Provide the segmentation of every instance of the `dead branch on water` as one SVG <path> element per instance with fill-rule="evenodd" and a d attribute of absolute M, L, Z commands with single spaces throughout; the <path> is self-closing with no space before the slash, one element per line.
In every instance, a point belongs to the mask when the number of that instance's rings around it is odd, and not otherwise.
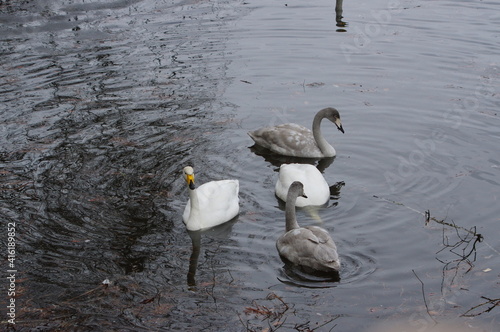
<path fill-rule="evenodd" d="M 288 304 L 279 296 L 273 292 L 273 293 L 268 294 L 265 300 L 270 302 L 272 306 L 268 306 L 257 303 L 257 300 L 252 301 L 252 306 L 246 307 L 243 313 L 248 316 L 252 316 L 262 322 L 266 321 L 267 327 L 255 326 L 258 324 L 251 324 L 250 320 L 244 322 L 242 317 L 239 315 L 239 320 L 248 332 L 260 331 L 273 332 L 283 327 L 288 331 L 311 332 L 321 329 L 321 331 L 327 331 L 323 329 L 326 325 L 342 316 L 338 315 L 320 324 L 317 322 L 313 328 L 310 321 L 303 323 L 286 323 L 287 319 L 287 315 L 295 315 L 296 313 L 292 305 Z M 331 331 L 337 325 L 333 325 L 328 331 Z"/>
<path fill-rule="evenodd" d="M 463 317 L 475 317 L 480 315 L 484 313 L 490 312 L 493 309 L 498 306 L 500 306 L 500 298 L 492 299 L 488 298 L 484 296 L 481 296 L 481 298 L 486 300 L 486 302 L 484 302 L 471 308 L 461 315 Z M 470 313 L 473 311 L 488 304 L 492 305 L 483 310 L 475 313 Z"/>

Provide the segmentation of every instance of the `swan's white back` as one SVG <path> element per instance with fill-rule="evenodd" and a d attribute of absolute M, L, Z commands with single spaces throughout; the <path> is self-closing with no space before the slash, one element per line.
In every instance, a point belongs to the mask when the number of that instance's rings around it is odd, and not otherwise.
<path fill-rule="evenodd" d="M 213 227 L 219 225 L 232 219 L 239 213 L 239 184 L 238 180 L 222 180 L 220 181 L 214 181 L 206 183 L 193 190 L 187 189 L 194 191 L 198 198 L 198 204 L 193 206 L 191 199 L 188 200 L 183 215 L 183 219 L 187 229 L 193 231 Z"/>
<path fill-rule="evenodd" d="M 308 164 L 283 164 L 280 168 L 278 180 L 275 187 L 276 194 L 281 200 L 286 201 L 286 199 L 290 185 L 295 181 L 301 182 L 304 186 L 304 191 L 307 197 L 308 198 L 298 197 L 296 203 L 296 207 L 303 207 L 309 205 L 323 205 L 330 199 L 330 190 L 328 184 L 319 170 L 315 166 Z"/>

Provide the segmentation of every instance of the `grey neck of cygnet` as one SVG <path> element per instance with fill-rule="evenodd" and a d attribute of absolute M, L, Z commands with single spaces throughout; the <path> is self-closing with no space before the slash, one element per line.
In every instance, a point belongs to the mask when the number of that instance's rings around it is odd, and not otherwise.
<path fill-rule="evenodd" d="M 325 117 L 326 109 L 322 110 L 316 114 L 313 120 L 312 130 L 314 138 L 318 146 L 322 153 L 326 153 L 331 149 L 330 145 L 322 135 L 320 125 L 321 127 L 321 122 Z"/>
<path fill-rule="evenodd" d="M 299 194 L 298 190 L 293 190 L 293 187 L 291 191 L 290 189 L 287 196 L 286 205 L 285 215 L 286 221 L 286 230 L 287 232 L 291 230 L 299 228 L 299 226 L 296 219 L 296 212 L 295 208 L 296 200 L 299 195 Z"/>

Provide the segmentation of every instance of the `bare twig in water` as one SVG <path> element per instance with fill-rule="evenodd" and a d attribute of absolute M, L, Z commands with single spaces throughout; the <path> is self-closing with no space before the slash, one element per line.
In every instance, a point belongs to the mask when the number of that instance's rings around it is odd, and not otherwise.
<path fill-rule="evenodd" d="M 249 322 L 247 320 L 246 324 L 241 317 L 241 316 L 238 312 L 238 317 L 243 326 L 245 327 L 246 331 L 252 331 L 249 326 Z"/>
<path fill-rule="evenodd" d="M 312 332 L 317 330 L 324 326 L 341 317 L 341 315 L 337 315 L 337 316 L 313 328 L 312 329 L 309 325 L 310 322 L 309 321 L 305 323 L 301 324 L 296 324 L 294 327 L 295 330 L 302 332 Z M 331 331 L 338 325 L 336 324 L 332 326 L 329 331 Z"/>
<path fill-rule="evenodd" d="M 229 284 L 232 284 L 234 281 L 234 277 L 232 275 L 230 270 L 228 269 L 227 271 L 230 277 L 231 277 L 231 281 L 230 279 Z"/>
<path fill-rule="evenodd" d="M 425 211 L 424 213 L 398 202 L 374 195 L 375 198 L 381 199 L 387 202 L 402 206 L 412 211 L 420 214 L 424 216 L 426 225 L 431 221 L 453 228 L 459 240 L 452 244 L 445 233 L 445 229 L 443 227 L 443 248 L 436 252 L 437 255 L 445 249 L 447 249 L 460 258 L 446 262 L 436 257 L 437 260 L 444 264 L 443 271 L 443 279 L 441 287 L 443 292 L 444 284 L 444 279 L 446 271 L 454 270 L 455 272 L 450 281 L 450 285 L 453 285 L 460 269 L 460 265 L 464 262 L 470 266 L 464 273 L 470 272 L 474 266 L 472 262 L 476 261 L 477 243 L 482 242 L 493 251 L 500 255 L 500 252 L 486 242 L 482 234 L 478 233 L 475 226 L 469 229 L 456 225 L 453 221 L 449 222 L 432 217 L 429 210 Z M 483 296 L 480 297 L 486 301 L 471 308 L 461 315 L 463 317 L 475 317 L 485 313 L 489 312 L 500 305 L 500 298 L 493 299 Z M 422 285 L 422 293 L 424 290 L 424 284 L 414 271 L 412 270 L 415 275 Z M 428 313 L 431 317 L 424 294 L 424 302 Z M 448 266 L 453 263 L 457 263 L 453 268 Z M 481 311 L 477 310 L 485 306 L 489 306 Z M 458 231 L 466 232 L 465 236 Z M 461 253 L 456 251 L 461 249 Z"/>
<path fill-rule="evenodd" d="M 424 283 L 423 282 L 416 273 L 415 270 L 412 269 L 413 274 L 414 274 L 421 284 L 422 293 L 423 299 L 426 309 L 427 312 L 430 318 L 437 324 L 437 322 L 430 313 L 428 305 L 426 300 L 425 293 Z"/>
<path fill-rule="evenodd" d="M 283 299 L 276 294 L 275 293 L 271 293 L 266 297 L 268 300 L 277 299 L 284 305 L 286 309 L 285 311 L 287 311 L 289 308 L 289 306 L 285 303 Z"/>
<path fill-rule="evenodd" d="M 258 319 L 262 322 L 266 321 L 266 326 L 255 326 L 263 323 L 251 324 L 249 320 L 245 321 L 239 314 L 238 316 L 240 321 L 244 327 L 248 332 L 259 331 L 264 331 L 273 332 L 283 327 L 288 331 L 294 330 L 301 332 L 311 332 L 320 329 L 335 320 L 342 315 L 338 315 L 320 324 L 316 323 L 316 326 L 312 327 L 310 326 L 311 322 L 309 321 L 302 323 L 286 323 L 288 314 L 296 315 L 292 305 L 287 304 L 282 298 L 273 292 L 267 295 L 265 299 L 267 301 L 271 301 L 272 306 L 268 306 L 252 301 L 252 306 L 244 308 L 244 314 Z M 335 325 L 328 331 L 330 331 L 337 325 Z"/>
<path fill-rule="evenodd" d="M 445 234 L 445 230 L 443 227 L 443 248 L 436 252 L 437 255 L 445 249 L 449 249 L 449 251 L 459 257 L 459 259 L 450 261 L 451 262 L 445 262 L 437 258 L 436 259 L 444 264 L 449 265 L 450 263 L 457 262 L 456 270 L 463 261 L 469 265 L 469 269 L 465 272 L 467 273 L 475 266 L 472 262 L 476 260 L 476 243 L 483 241 L 483 236 L 476 232 L 476 228 L 475 226 L 470 229 L 464 237 L 459 232 L 460 227 L 456 225 L 452 220 L 451 222 L 459 240 L 451 245 L 449 239 Z M 461 247 L 461 253 L 456 251 Z M 468 249 L 471 243 L 472 243 L 470 249 Z"/>
<path fill-rule="evenodd" d="M 500 298 L 492 299 L 488 298 L 484 296 L 481 296 L 481 298 L 487 300 L 487 301 L 473 307 L 468 310 L 463 314 L 460 316 L 465 317 L 475 317 L 480 315 L 484 313 L 490 312 L 493 309 L 498 306 L 500 306 Z M 487 305 L 490 304 L 492 305 L 483 310 L 476 313 L 470 313 L 473 311 L 483 306 Z"/>
<path fill-rule="evenodd" d="M 79 298 L 84 296 L 89 295 L 99 290 L 104 290 L 108 289 L 109 283 L 110 283 L 108 279 L 107 279 L 103 281 L 102 284 L 84 293 L 74 297 L 63 302 L 71 302 Z"/>
<path fill-rule="evenodd" d="M 279 319 L 283 316 L 285 312 L 289 310 L 289 306 L 285 303 L 284 303 L 282 299 L 273 293 L 271 293 L 272 297 L 268 295 L 267 299 L 271 300 L 275 298 L 279 299 L 284 305 L 284 308 L 280 308 L 278 305 L 273 308 L 269 308 L 264 305 L 260 305 L 254 301 L 252 302 L 253 306 L 245 308 L 245 314 L 254 314 L 257 316 L 264 316 L 263 320 L 264 319 L 268 319 L 275 320 Z"/>
<path fill-rule="evenodd" d="M 390 203 L 402 206 L 412 211 L 423 215 L 425 219 L 425 225 L 428 225 L 431 220 L 444 226 L 448 226 L 454 229 L 459 240 L 453 244 L 450 244 L 449 238 L 445 235 L 445 228 L 443 228 L 443 245 L 445 246 L 435 253 L 437 254 L 446 249 L 459 257 L 460 259 L 448 262 L 445 262 L 437 258 L 436 259 L 444 264 L 448 265 L 452 262 L 458 262 L 457 267 L 460 263 L 465 262 L 469 265 L 468 273 L 474 265 L 472 263 L 476 258 L 476 244 L 483 241 L 483 237 L 482 234 L 476 232 L 476 226 L 472 227 L 469 229 L 456 225 L 454 221 L 448 222 L 441 220 L 431 216 L 430 210 L 426 210 L 425 212 L 421 212 L 402 203 L 398 202 L 374 195 L 373 197 L 383 200 Z M 456 251 L 458 248 L 462 248 L 462 252 L 460 253 Z M 465 236 L 461 235 L 459 231 L 466 232 Z M 472 254 L 474 254 L 472 261 L 469 259 Z M 472 243 L 472 246 L 468 246 Z"/>
<path fill-rule="evenodd" d="M 426 218 L 425 222 L 426 226 L 429 222 L 430 220 L 430 210 L 426 210 L 425 213 L 425 218 Z"/>
<path fill-rule="evenodd" d="M 269 308 L 264 305 L 258 304 L 255 300 L 252 302 L 253 306 L 245 308 L 244 313 L 247 315 L 255 315 L 255 317 L 262 317 L 262 321 L 267 320 L 268 326 L 269 326 L 268 331 L 275 331 L 281 327 L 287 319 L 282 319 L 285 313 L 289 310 L 289 306 L 277 295 L 275 293 L 271 293 L 265 298 L 268 300 L 278 299 L 284 306 L 276 306 L 273 308 Z M 248 321 L 245 325 L 240 316 L 240 320 L 245 327 L 247 331 L 256 331 L 251 329 Z"/>
<path fill-rule="evenodd" d="M 457 225 L 454 223 L 449 223 L 444 220 L 441 220 L 434 217 L 431 217 L 430 210 L 427 210 L 424 212 L 419 211 L 413 208 L 409 207 L 402 203 L 392 200 L 386 199 L 386 198 L 375 195 L 372 196 L 390 203 L 402 206 L 410 210 L 419 214 L 423 215 L 425 219 L 425 224 L 427 225 L 431 220 L 440 224 L 452 227 L 456 229 L 460 229 L 473 235 L 474 236 L 478 236 L 480 239 L 479 243 L 480 242 L 482 241 L 483 237 L 481 234 L 477 234 L 475 231 L 475 227 L 473 227 L 474 230 L 465 228 Z"/>

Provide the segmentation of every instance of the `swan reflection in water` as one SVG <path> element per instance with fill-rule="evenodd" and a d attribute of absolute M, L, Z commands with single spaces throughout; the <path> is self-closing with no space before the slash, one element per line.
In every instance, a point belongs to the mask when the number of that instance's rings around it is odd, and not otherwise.
<path fill-rule="evenodd" d="M 201 248 L 201 231 L 188 231 L 189 236 L 191 237 L 192 243 L 192 252 L 189 261 L 189 267 L 187 277 L 187 283 L 190 290 L 195 290 L 196 284 L 196 271 L 197 269 L 199 256 Z"/>
<path fill-rule="evenodd" d="M 335 157 L 324 158 L 320 159 L 308 158 L 303 158 L 284 156 L 277 155 L 271 152 L 267 149 L 255 144 L 249 147 L 250 151 L 256 155 L 263 157 L 265 161 L 278 168 L 283 164 L 300 163 L 305 163 L 315 165 L 322 174 L 334 161 Z"/>
<path fill-rule="evenodd" d="M 189 260 L 189 267 L 187 275 L 187 284 L 189 290 L 196 291 L 196 274 L 198 266 L 199 258 L 201 250 L 201 242 L 202 236 L 209 236 L 212 238 L 218 238 L 222 240 L 228 239 L 232 231 L 232 226 L 237 222 L 237 218 L 234 219 L 221 225 L 209 229 L 203 230 L 192 231 L 186 230 L 191 239 L 192 243 L 192 251 Z"/>

